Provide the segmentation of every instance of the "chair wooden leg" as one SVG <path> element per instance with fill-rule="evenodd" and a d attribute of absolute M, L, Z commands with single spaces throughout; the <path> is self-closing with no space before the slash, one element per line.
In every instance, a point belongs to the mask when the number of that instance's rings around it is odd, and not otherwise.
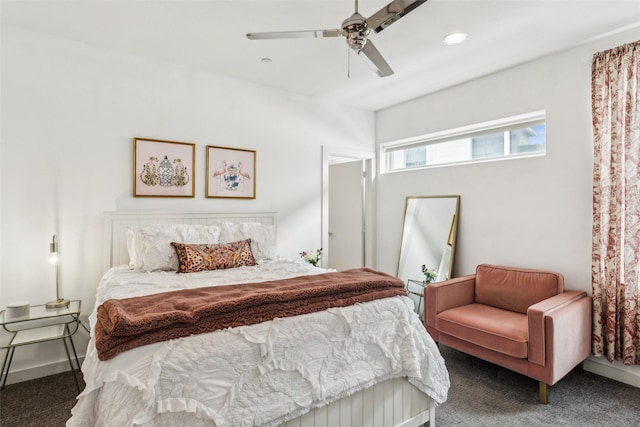
<path fill-rule="evenodd" d="M 539 385 L 539 399 L 541 404 L 548 404 L 548 385 L 540 380 Z"/>

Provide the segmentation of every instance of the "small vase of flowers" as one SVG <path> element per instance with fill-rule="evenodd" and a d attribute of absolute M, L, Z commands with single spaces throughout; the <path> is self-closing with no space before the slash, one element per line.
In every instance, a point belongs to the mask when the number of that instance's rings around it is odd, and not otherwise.
<path fill-rule="evenodd" d="M 423 264 L 421 268 L 423 273 L 425 277 L 423 281 L 423 283 L 427 285 L 436 281 L 437 275 L 436 271 L 434 269 L 430 269 L 426 267 L 427 266 Z"/>
<path fill-rule="evenodd" d="M 309 263 L 317 267 L 320 260 L 321 260 L 322 256 L 322 248 L 321 248 L 314 251 L 308 251 L 310 252 L 304 251 L 300 252 L 300 257 L 304 259 L 304 261 Z"/>

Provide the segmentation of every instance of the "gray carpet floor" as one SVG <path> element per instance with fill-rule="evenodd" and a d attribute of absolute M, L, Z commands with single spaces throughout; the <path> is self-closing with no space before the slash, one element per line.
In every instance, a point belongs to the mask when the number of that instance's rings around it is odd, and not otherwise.
<path fill-rule="evenodd" d="M 0 391 L 0 427 L 55 427 L 65 426 L 66 420 L 70 418 L 70 412 L 76 401 L 77 389 L 71 371 L 14 384 L 7 385 L 4 390 Z M 81 373 L 77 372 L 77 376 L 80 381 L 80 387 L 85 387 L 81 379 Z"/>
<path fill-rule="evenodd" d="M 549 405 L 538 404 L 538 382 L 528 378 L 446 347 L 441 347 L 450 374 L 451 384 L 448 400 L 436 409 L 436 426 L 564 426 L 623 427 L 640 426 L 640 389 L 587 372 L 572 372 L 549 390 Z M 7 386 L 0 394 L 0 427 L 51 427 L 64 426 L 75 403 L 76 389 L 71 373 L 67 372 Z"/>
<path fill-rule="evenodd" d="M 436 426 L 546 426 L 623 427 L 640 426 L 640 389 L 586 371 L 580 372 L 574 370 L 549 389 L 549 405 L 538 404 L 538 382 L 516 373 L 449 348 L 442 346 L 441 351 L 450 373 L 451 386 L 449 393 L 448 400 L 436 409 Z"/>

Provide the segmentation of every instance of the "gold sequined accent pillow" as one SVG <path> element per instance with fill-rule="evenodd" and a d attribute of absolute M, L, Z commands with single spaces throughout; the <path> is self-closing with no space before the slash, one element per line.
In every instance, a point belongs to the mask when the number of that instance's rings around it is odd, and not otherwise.
<path fill-rule="evenodd" d="M 235 242 L 215 244 L 189 244 L 174 242 L 171 243 L 175 249 L 179 263 L 178 273 L 189 273 L 210 270 L 234 268 L 244 266 L 252 266 L 256 265 L 255 259 L 251 250 L 251 239 L 247 239 Z"/>

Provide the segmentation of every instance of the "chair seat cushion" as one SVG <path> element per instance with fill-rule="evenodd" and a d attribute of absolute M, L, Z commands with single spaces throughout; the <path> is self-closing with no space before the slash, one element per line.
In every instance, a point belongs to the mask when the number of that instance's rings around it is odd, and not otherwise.
<path fill-rule="evenodd" d="M 468 305 L 457 307 L 443 311 L 436 316 L 436 328 L 441 332 L 471 343 L 517 358 L 528 358 L 528 328 L 527 315 L 481 304 L 474 303 Z"/>

